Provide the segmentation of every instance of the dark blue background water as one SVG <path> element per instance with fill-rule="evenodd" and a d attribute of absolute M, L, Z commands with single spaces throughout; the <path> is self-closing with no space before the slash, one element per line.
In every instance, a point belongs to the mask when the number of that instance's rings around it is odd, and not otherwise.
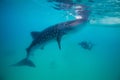
<path fill-rule="evenodd" d="M 55 41 L 46 45 L 44 50 L 37 49 L 32 55 L 32 59 L 36 65 L 37 66 L 36 68 L 24 67 L 9 67 L 5 65 L 7 65 L 15 63 L 24 57 L 25 57 L 26 53 L 25 50 L 28 46 L 32 40 L 30 33 L 32 31 L 41 31 L 46 28 L 57 23 L 68 21 L 68 19 L 66 19 L 66 13 L 67 12 L 54 10 L 51 6 L 51 4 L 43 0 L 37 1 L 39 0 L 22 0 L 18 1 L 14 0 L 8 1 L 2 0 L 0 3 L 0 50 L 1 58 L 0 56 L 1 70 L 1 74 L 5 76 L 8 80 L 120 80 L 120 32 L 119 15 L 117 16 L 113 19 L 114 16 L 110 15 L 112 16 L 112 21 L 108 17 L 104 24 L 101 20 L 105 18 L 99 18 L 99 21 L 97 17 L 101 17 L 96 14 L 92 14 L 91 17 L 94 15 L 96 20 L 94 24 L 93 23 L 89 23 L 77 32 L 72 34 L 66 35 L 62 40 L 62 50 L 60 51 L 58 47 L 57 42 Z M 78 45 L 78 43 L 83 40 L 88 41 L 90 41 L 95 44 L 92 50 L 91 51 L 83 49 L 82 47 Z M 109 24 L 107 23 L 111 23 L 107 21 L 108 20 L 115 23 L 113 24 Z M 101 15 L 104 16 L 104 13 Z M 93 9 L 94 11 L 94 6 Z"/>

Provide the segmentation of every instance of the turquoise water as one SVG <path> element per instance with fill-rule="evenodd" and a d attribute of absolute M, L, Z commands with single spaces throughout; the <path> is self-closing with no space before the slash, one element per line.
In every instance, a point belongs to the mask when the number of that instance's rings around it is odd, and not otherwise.
<path fill-rule="evenodd" d="M 56 10 L 51 7 L 54 4 L 50 3 L 49 3 L 45 0 L 10 0 L 12 1 L 6 0 L 1 0 L 0 3 L 0 22 L 0 68 L 0 75 L 5 76 L 5 80 L 120 80 L 120 23 L 119 0 L 115 0 L 119 2 L 113 3 L 115 1 L 113 0 L 107 2 L 107 0 L 99 1 L 96 0 L 95 3 L 87 3 L 87 0 L 84 1 L 83 4 L 91 6 L 91 10 L 90 21 L 85 25 L 77 32 L 66 35 L 62 38 L 62 43 L 61 41 L 62 48 L 60 51 L 58 47 L 56 40 L 46 45 L 44 50 L 39 49 L 39 48 L 34 51 L 31 56 L 32 61 L 35 63 L 36 67 L 34 68 L 25 66 L 19 67 L 15 67 L 7 66 L 17 62 L 25 57 L 26 53 L 25 49 L 28 47 L 32 40 L 32 38 L 30 34 L 31 31 L 41 31 L 46 28 L 52 25 L 70 20 L 72 18 L 66 18 L 67 14 L 66 11 L 60 11 Z M 91 41 L 94 45 L 93 47 L 90 51 L 83 48 L 79 45 L 77 44 L 82 41 Z M 105 8 L 104 6 L 99 3 L 104 3 Z M 102 15 L 97 15 L 100 14 Z"/>

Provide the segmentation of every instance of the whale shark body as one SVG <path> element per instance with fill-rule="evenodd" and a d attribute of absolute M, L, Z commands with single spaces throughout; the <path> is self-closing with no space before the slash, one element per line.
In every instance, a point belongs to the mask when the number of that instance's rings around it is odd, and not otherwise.
<path fill-rule="evenodd" d="M 47 28 L 40 32 L 33 32 L 35 31 L 31 32 L 31 36 L 33 37 L 33 40 L 26 50 L 27 55 L 26 56 L 26 57 L 17 63 L 12 65 L 15 66 L 26 66 L 35 67 L 35 65 L 29 58 L 31 54 L 31 51 L 36 48 L 36 46 L 44 47 L 44 46 L 52 40 L 56 40 L 58 44 L 59 49 L 61 49 L 61 41 L 62 37 L 71 31 L 73 31 L 73 30 L 78 28 L 76 27 L 81 27 L 77 25 L 86 23 L 87 19 L 85 18 L 81 18 L 83 19 L 78 19 L 65 22 L 54 25 Z"/>

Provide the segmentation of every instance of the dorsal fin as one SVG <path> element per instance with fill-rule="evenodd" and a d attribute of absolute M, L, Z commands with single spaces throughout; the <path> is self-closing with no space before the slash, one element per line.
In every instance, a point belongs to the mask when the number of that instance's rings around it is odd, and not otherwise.
<path fill-rule="evenodd" d="M 32 31 L 31 34 L 32 38 L 35 39 L 39 36 L 41 32 Z"/>

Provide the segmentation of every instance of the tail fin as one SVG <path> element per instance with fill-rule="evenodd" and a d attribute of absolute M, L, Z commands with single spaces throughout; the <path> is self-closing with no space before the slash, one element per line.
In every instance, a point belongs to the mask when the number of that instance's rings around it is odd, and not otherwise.
<path fill-rule="evenodd" d="M 35 67 L 35 65 L 32 61 L 27 58 L 26 58 L 22 60 L 17 63 L 12 65 L 13 66 L 24 66 Z"/>

